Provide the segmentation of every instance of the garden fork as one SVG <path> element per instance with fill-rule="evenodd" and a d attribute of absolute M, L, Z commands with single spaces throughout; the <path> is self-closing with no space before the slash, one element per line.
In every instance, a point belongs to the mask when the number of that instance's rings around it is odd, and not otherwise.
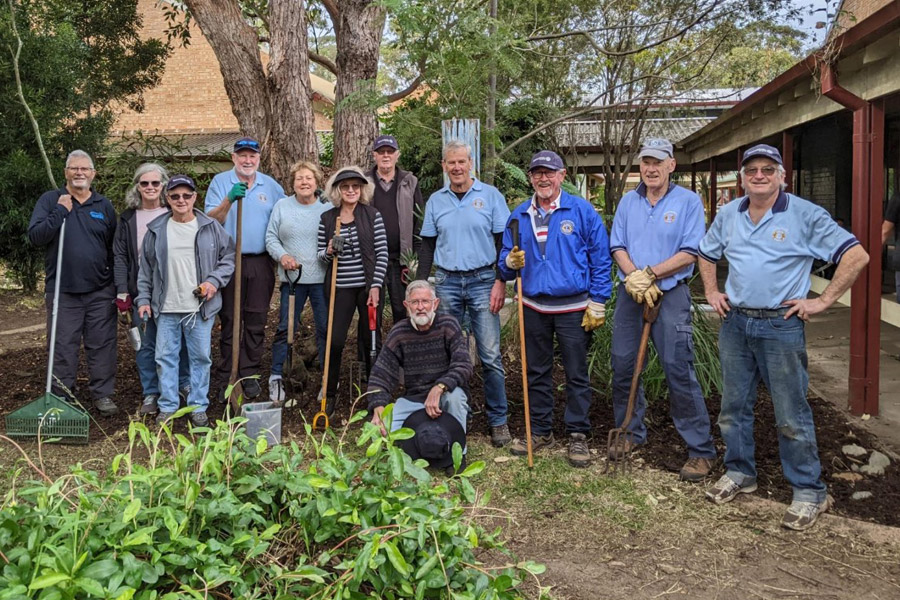
<path fill-rule="evenodd" d="M 644 305 L 643 314 L 643 327 L 637 356 L 634 368 L 626 410 L 621 426 L 610 430 L 608 436 L 607 455 L 608 459 L 603 473 L 615 474 L 620 468 L 622 473 L 629 473 L 631 469 L 630 450 L 634 445 L 634 432 L 629 429 L 633 414 L 635 402 L 648 345 L 651 328 L 659 313 L 659 302 L 654 306 Z"/>

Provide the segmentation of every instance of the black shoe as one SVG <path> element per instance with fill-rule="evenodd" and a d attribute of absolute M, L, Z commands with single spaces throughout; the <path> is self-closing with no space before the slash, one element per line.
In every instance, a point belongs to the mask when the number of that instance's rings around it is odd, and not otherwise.
<path fill-rule="evenodd" d="M 257 398 L 261 393 L 261 387 L 257 379 L 246 379 L 242 381 L 243 396 L 245 400 L 251 400 Z"/>
<path fill-rule="evenodd" d="M 209 419 L 205 411 L 200 411 L 196 410 L 190 414 L 190 419 L 192 423 L 195 427 L 205 427 L 209 426 Z"/>
<path fill-rule="evenodd" d="M 118 408 L 111 398 L 107 397 L 103 397 L 94 401 L 93 405 L 102 417 L 108 417 L 117 414 Z"/>
<path fill-rule="evenodd" d="M 149 394 L 143 398 L 142 404 L 140 410 L 140 415 L 152 415 L 158 413 L 158 396 L 154 394 Z"/>

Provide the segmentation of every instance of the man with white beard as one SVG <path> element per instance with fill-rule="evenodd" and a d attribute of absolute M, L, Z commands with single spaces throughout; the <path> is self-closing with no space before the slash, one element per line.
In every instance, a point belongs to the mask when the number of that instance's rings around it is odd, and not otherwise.
<path fill-rule="evenodd" d="M 388 335 L 369 377 L 368 385 L 369 411 L 373 414 L 372 422 L 387 432 L 382 420 L 383 409 L 392 401 L 392 395 L 399 384 L 398 374 L 403 369 L 406 394 L 395 401 L 390 426 L 392 431 L 403 427 L 409 416 L 423 409 L 431 420 L 438 420 L 445 414 L 452 416 L 465 433 L 467 416 L 469 411 L 467 388 L 473 370 L 468 351 L 459 323 L 453 316 L 445 314 L 436 315 L 439 300 L 431 283 L 425 280 L 415 280 L 408 285 L 404 301 L 409 317 L 396 323 Z"/>

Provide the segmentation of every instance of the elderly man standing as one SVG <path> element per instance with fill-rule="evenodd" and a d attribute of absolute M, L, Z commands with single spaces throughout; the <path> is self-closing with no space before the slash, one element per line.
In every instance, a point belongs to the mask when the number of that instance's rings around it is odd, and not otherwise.
<path fill-rule="evenodd" d="M 785 173 L 778 149 L 761 143 L 744 152 L 741 173 L 743 187 L 748 195 L 724 206 L 700 244 L 700 270 L 708 303 L 724 318 L 719 337 L 723 382 L 719 427 L 726 445 L 725 460 L 726 473 L 706 493 L 707 498 L 718 505 L 732 500 L 739 494 L 757 490 L 753 432 L 757 385 L 761 377 L 773 399 L 783 473 L 793 489 L 793 500 L 782 520 L 783 527 L 796 530 L 807 530 L 832 504 L 821 475 L 812 411 L 807 401 L 808 376 L 804 321 L 828 308 L 849 288 L 868 261 L 868 255 L 853 235 L 840 227 L 823 208 L 783 191 Z M 833 279 L 818 298 L 808 299 L 811 266 L 814 258 L 837 264 Z M 724 293 L 720 292 L 716 276 L 716 261 L 724 257 L 730 265 Z"/>
<path fill-rule="evenodd" d="M 532 157 L 528 171 L 534 191 L 534 196 L 513 211 L 509 221 L 518 220 L 521 243 L 506 230 L 499 259 L 499 268 L 505 279 L 514 279 L 516 271 L 522 271 L 525 339 L 531 419 L 532 445 L 534 451 L 553 446 L 552 419 L 555 387 L 552 378 L 555 332 L 566 377 L 566 397 L 565 424 L 569 437 L 568 460 L 574 467 L 586 467 L 592 461 L 586 439 L 591 430 L 588 414 L 591 402 L 591 390 L 587 359 L 587 349 L 591 332 L 605 322 L 605 304 L 611 294 L 611 262 L 606 231 L 601 218 L 587 201 L 560 190 L 566 172 L 562 159 L 552 151 L 540 151 Z M 516 440 L 510 450 L 515 455 L 527 455 L 527 442 Z"/>
<path fill-rule="evenodd" d="M 688 459 L 680 471 L 681 480 L 700 481 L 708 475 L 716 456 L 710 430 L 710 421 L 702 392 L 696 377 L 693 361 L 693 330 L 691 318 L 691 296 L 687 281 L 692 274 L 700 241 L 704 233 L 704 213 L 702 203 L 696 194 L 673 183 L 669 177 L 676 167 L 672 145 L 668 140 L 651 138 L 645 141 L 639 153 L 641 184 L 622 198 L 615 213 L 610 242 L 611 253 L 619 268 L 620 285 L 616 304 L 611 348 L 613 375 L 613 397 L 616 426 L 625 426 L 634 433 L 634 445 L 646 442 L 647 429 L 643 421 L 646 405 L 643 389 L 639 388 L 632 423 L 623 423 L 643 325 L 643 304 L 659 304 L 659 314 L 651 329 L 651 336 L 665 374 L 669 392 L 670 411 L 675 427 L 688 447 Z M 632 450 L 632 441 L 623 436 L 619 446 L 610 449 L 610 460 L 615 460 Z"/>
<path fill-rule="evenodd" d="M 233 277 L 222 291 L 222 307 L 219 313 L 221 327 L 219 375 L 225 380 L 230 376 L 233 342 L 240 345 L 238 375 L 243 378 L 258 374 L 265 338 L 265 326 L 275 282 L 273 262 L 266 251 L 266 232 L 270 216 L 276 202 L 285 196 L 282 186 L 271 177 L 258 171 L 260 158 L 260 144 L 255 139 L 246 137 L 235 142 L 232 155 L 234 169 L 215 175 L 205 197 L 205 212 L 222 224 L 231 237 L 236 241 L 237 223 L 237 203 L 243 201 L 241 263 L 241 335 L 239 340 L 232 340 L 235 305 L 235 281 Z M 248 399 L 257 397 L 261 390 L 257 379 L 248 379 L 243 382 L 243 392 Z M 224 385 L 219 397 L 224 400 Z"/>
<path fill-rule="evenodd" d="M 109 200 L 92 189 L 91 185 L 96 173 L 91 157 L 85 151 L 75 150 L 67 157 L 65 169 L 66 187 L 44 193 L 39 199 L 33 211 L 28 230 L 29 239 L 33 244 L 47 247 L 45 262 L 45 300 L 47 307 L 48 338 L 51 325 L 59 236 L 63 222 L 67 223 L 62 260 L 54 365 L 54 377 L 69 390 L 74 390 L 80 349 L 83 341 L 90 379 L 89 385 L 94 407 L 103 416 L 115 415 L 118 409 L 112 398 L 114 391 L 117 359 L 115 295 L 112 246 L 116 228 L 116 213 Z M 70 396 L 54 382 L 54 392 L 62 397 Z"/>
<path fill-rule="evenodd" d="M 473 177 L 471 149 L 462 141 L 450 141 L 444 146 L 442 166 L 450 181 L 449 185 L 432 194 L 426 205 L 424 223 L 421 231 L 422 243 L 417 279 L 427 279 L 433 262 L 436 266 L 435 279 L 437 294 L 441 301 L 441 311 L 454 316 L 460 323 L 468 315 L 482 365 L 486 410 L 492 443 L 498 447 L 508 444 L 511 440 L 507 423 L 507 404 L 504 369 L 501 361 L 499 312 L 505 300 L 505 285 L 496 266 L 503 233 L 510 213 L 502 194 L 495 187 L 482 183 Z"/>

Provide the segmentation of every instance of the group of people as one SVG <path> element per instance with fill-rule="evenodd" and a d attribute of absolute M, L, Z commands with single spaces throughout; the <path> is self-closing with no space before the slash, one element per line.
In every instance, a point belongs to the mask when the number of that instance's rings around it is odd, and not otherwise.
<path fill-rule="evenodd" d="M 618 278 L 611 351 L 614 422 L 632 432 L 608 452 L 614 461 L 647 442 L 644 394 L 639 388 L 631 422 L 623 424 L 646 305 L 659 309 L 650 333 L 667 379 L 671 417 L 688 450 L 680 478 L 699 482 L 709 476 L 716 460 L 709 415 L 694 371 L 690 280 L 697 262 L 708 302 L 724 319 L 719 341 L 724 385 L 718 423 L 725 443 L 725 473 L 706 493 L 717 504 L 756 489 L 753 437 L 753 406 L 760 377 L 774 401 L 783 468 L 795 497 L 782 522 L 792 529 L 807 529 L 831 503 L 821 478 L 812 415 L 805 396 L 808 382 L 803 322 L 832 304 L 852 283 L 869 258 L 858 242 L 816 205 L 784 192 L 784 170 L 778 149 L 762 144 L 745 151 L 740 176 L 748 195 L 724 206 L 707 231 L 701 198 L 671 180 L 676 164 L 670 141 L 648 138 L 639 151 L 641 183 L 621 199 L 609 233 L 592 204 L 563 190 L 566 168 L 557 153 L 540 150 L 530 161 L 527 172 L 535 194 L 511 212 L 500 190 L 474 178 L 471 148 L 454 140 L 443 147 L 442 166 L 449 182 L 424 202 L 416 176 L 396 166 L 401 152 L 395 138 L 384 135 L 373 140 L 373 169 L 339 168 L 325 184 L 317 164 L 300 160 L 291 170 L 292 196 L 259 170 L 260 143 L 248 137 L 236 141 L 232 158 L 235 168 L 214 177 L 205 199 L 205 213 L 195 208 L 195 182 L 151 162 L 138 168 L 119 223 L 110 202 L 91 188 L 95 170 L 89 155 L 75 150 L 66 161 L 66 186 L 40 197 L 28 230 L 33 243 L 47 246 L 48 327 L 60 226 L 69 223 L 63 256 L 54 376 L 64 394 L 73 386 L 81 341 L 86 349 L 94 406 L 101 415 L 115 414 L 115 308 L 145 326 L 137 363 L 144 395 L 140 413 L 168 421 L 182 402 L 196 407 L 190 417 L 195 425 L 206 425 L 211 362 L 210 339 L 215 314 L 221 322 L 221 361 L 216 367 L 224 381 L 231 369 L 231 344 L 240 344 L 238 375 L 244 379 L 259 374 L 268 311 L 278 269 L 281 303 L 268 388 L 271 401 L 283 404 L 289 294 L 296 294 L 295 325 L 308 298 L 313 312 L 319 361 L 332 364 L 325 387 L 331 413 L 341 377 L 342 355 L 354 312 L 359 315 L 359 359 L 365 366 L 371 420 L 383 430 L 408 426 L 417 433 L 403 448 L 437 467 L 452 469 L 451 448 L 455 441 L 466 447 L 472 366 L 462 324 L 474 339 L 484 379 L 484 406 L 492 443 L 519 455 L 528 452 L 526 440 L 511 440 L 498 319 L 509 280 L 521 280 L 533 452 L 553 447 L 554 386 L 552 371 L 557 348 L 566 377 L 564 419 L 570 464 L 582 468 L 593 462 L 589 446 L 592 393 L 587 358 L 591 332 L 604 325 L 615 260 Z M 833 281 L 817 299 L 808 299 L 810 266 L 815 258 L 837 264 Z M 394 327 L 382 342 L 380 329 L 386 294 L 390 297 Z M 730 265 L 724 293 L 720 292 L 715 263 L 725 257 Z M 241 256 L 236 258 L 237 204 L 242 203 Z M 236 303 L 232 273 L 241 260 L 241 298 Z M 247 399 L 262 393 L 254 377 L 242 386 Z M 369 307 L 377 312 L 376 336 L 367 336 Z M 333 305 L 330 349 L 325 349 L 329 302 Z M 241 336 L 233 341 L 231 329 L 240 305 Z M 402 383 L 403 398 L 393 397 Z"/>

